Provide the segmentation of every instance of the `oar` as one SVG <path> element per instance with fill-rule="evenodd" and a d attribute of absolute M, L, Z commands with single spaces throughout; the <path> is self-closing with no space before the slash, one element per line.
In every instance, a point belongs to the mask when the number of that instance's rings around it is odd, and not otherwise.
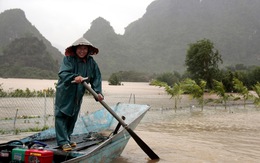
<path fill-rule="evenodd" d="M 112 109 L 102 100 L 103 101 L 99 101 L 113 116 L 113 117 L 117 119 L 120 124 L 124 127 L 136 142 L 141 148 L 152 160 L 159 159 L 159 158 L 144 141 L 130 128 L 128 126 Z M 96 92 L 84 81 L 82 83 L 87 90 L 97 99 L 98 99 L 98 96 Z"/>
<path fill-rule="evenodd" d="M 116 135 L 117 134 L 120 127 L 121 127 L 121 123 L 118 123 L 114 131 L 113 130 L 113 135 Z M 126 117 L 122 116 L 122 120 L 125 120 L 125 118 Z"/>

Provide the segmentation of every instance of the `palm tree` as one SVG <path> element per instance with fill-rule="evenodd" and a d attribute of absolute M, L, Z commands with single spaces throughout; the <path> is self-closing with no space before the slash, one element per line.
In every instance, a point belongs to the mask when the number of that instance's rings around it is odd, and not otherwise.
<path fill-rule="evenodd" d="M 244 107 L 245 109 L 246 101 L 251 98 L 252 98 L 252 96 L 249 92 L 248 88 L 245 86 L 244 87 L 243 81 L 242 83 L 239 79 L 235 78 L 233 79 L 234 89 L 241 95 L 242 95 L 244 103 Z"/>
<path fill-rule="evenodd" d="M 256 106 L 260 106 L 260 84 L 258 81 L 257 84 L 256 83 L 253 87 L 253 89 L 257 95 L 258 96 L 254 96 L 254 103 Z"/>
<path fill-rule="evenodd" d="M 232 95 L 227 93 L 226 92 L 225 85 L 224 87 L 223 83 L 218 81 L 214 79 L 213 82 L 213 91 L 212 89 L 211 93 L 216 93 L 219 98 L 217 101 L 222 103 L 223 102 L 224 104 L 225 110 L 227 106 L 227 102 Z"/>
<path fill-rule="evenodd" d="M 175 108 L 175 113 L 178 107 L 178 102 L 181 101 L 181 96 L 184 92 L 181 87 L 181 84 L 179 83 L 175 83 L 173 87 L 167 86 L 166 85 L 165 90 L 170 96 L 171 94 L 171 98 L 174 98 L 175 103 L 174 110 Z"/>
<path fill-rule="evenodd" d="M 200 106 L 201 104 L 202 110 L 203 110 L 205 102 L 204 97 L 204 93 L 206 86 L 206 81 L 202 80 L 201 79 L 199 84 L 198 84 L 193 80 L 188 78 L 184 80 L 181 85 L 184 92 L 189 93 L 193 99 L 197 99 L 197 100 L 199 104 Z"/>
<path fill-rule="evenodd" d="M 181 84 L 179 83 L 175 83 L 173 87 L 170 87 L 167 83 L 158 81 L 156 80 L 154 80 L 150 83 L 153 85 L 159 86 L 160 87 L 164 87 L 166 92 L 167 92 L 167 94 L 171 95 L 171 98 L 174 98 L 175 105 L 174 103 L 175 113 L 178 107 L 178 103 L 181 99 L 181 94 L 183 94 L 183 90 L 181 88 Z"/>

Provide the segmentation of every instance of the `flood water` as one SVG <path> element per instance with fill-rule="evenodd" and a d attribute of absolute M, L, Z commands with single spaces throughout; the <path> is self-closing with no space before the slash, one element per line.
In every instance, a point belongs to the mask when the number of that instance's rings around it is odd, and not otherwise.
<path fill-rule="evenodd" d="M 165 92 L 163 88 L 153 87 L 146 83 L 126 83 L 122 86 L 109 86 L 107 82 L 103 82 L 104 93 L 106 101 L 112 104 L 119 102 L 129 101 L 129 95 L 135 94 L 135 102 L 143 104 L 149 104 L 151 108 L 144 117 L 141 122 L 134 131 L 161 159 L 158 161 L 151 161 L 149 158 L 136 143 L 132 138 L 130 140 L 125 149 L 120 157 L 113 161 L 113 163 L 170 163 L 174 162 L 179 163 L 258 163 L 260 159 L 260 109 L 253 106 L 247 105 L 245 109 L 243 105 L 236 105 L 230 106 L 226 109 L 220 106 L 214 107 L 205 106 L 203 111 L 199 108 L 194 108 L 190 111 L 190 100 L 184 98 L 180 104 L 182 108 L 176 111 L 168 108 L 173 106 L 172 100 Z M 19 79 L 0 79 L 0 83 L 5 90 L 20 88 L 21 89 L 29 88 L 38 90 L 47 88 L 54 87 L 54 80 L 41 80 Z M 121 97 L 126 97 L 125 100 Z"/>
<path fill-rule="evenodd" d="M 203 111 L 197 110 L 190 111 L 189 109 L 183 109 L 176 112 L 174 110 L 154 111 L 149 111 L 144 118 L 135 131 L 141 138 L 161 159 L 158 161 L 151 161 L 149 158 L 136 143 L 132 138 L 130 140 L 120 158 L 116 159 L 115 163 L 152 163 L 156 162 L 163 163 L 170 163 L 174 162 L 181 163 L 221 163 L 219 162 L 228 163 L 257 163 L 260 159 L 260 113 L 257 109 L 250 107 L 247 109 L 235 107 L 230 111 L 219 108 L 208 108 Z"/>

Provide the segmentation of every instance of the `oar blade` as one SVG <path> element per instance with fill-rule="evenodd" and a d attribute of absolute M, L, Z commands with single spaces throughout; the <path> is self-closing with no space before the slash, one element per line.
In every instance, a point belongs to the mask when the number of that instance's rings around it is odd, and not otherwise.
<path fill-rule="evenodd" d="M 153 151 L 140 137 L 130 128 L 127 127 L 125 128 L 136 142 L 141 148 L 150 158 L 150 159 L 154 160 L 159 159 L 159 156 L 153 152 Z"/>

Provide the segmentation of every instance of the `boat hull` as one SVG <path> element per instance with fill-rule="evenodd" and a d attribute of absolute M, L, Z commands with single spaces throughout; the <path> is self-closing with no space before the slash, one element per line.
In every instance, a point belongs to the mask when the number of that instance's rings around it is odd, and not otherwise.
<path fill-rule="evenodd" d="M 63 162 L 66 163 L 107 163 L 112 162 L 112 160 L 120 156 L 128 142 L 131 137 L 126 129 L 122 127 L 114 134 L 114 130 L 119 125 L 118 121 L 105 109 L 103 108 L 86 116 L 79 117 L 74 130 L 72 137 L 77 143 L 79 147 L 71 152 L 64 152 L 57 148 L 55 134 L 55 129 L 52 128 L 27 137 L 20 140 L 18 140 L 24 144 L 28 144 L 32 142 L 40 142 L 47 145 L 44 149 L 55 152 L 54 153 L 53 163 Z M 147 105 L 129 104 L 119 103 L 112 107 L 111 107 L 116 114 L 121 117 L 122 116 L 126 117 L 125 122 L 128 128 L 135 129 L 142 119 L 150 107 Z M 103 131 L 108 131 L 109 135 L 103 136 L 106 138 L 101 140 L 100 139 L 86 140 L 89 134 L 98 133 L 104 135 Z M 0 146 L 0 150 L 4 150 L 4 145 Z M 1 163 L 1 156 L 0 161 Z"/>
<path fill-rule="evenodd" d="M 96 148 L 89 152 L 89 154 L 86 153 L 85 155 L 64 162 L 69 163 L 87 163 L 85 162 L 94 163 L 108 163 L 119 156 L 120 156 L 128 142 L 131 137 L 127 131 L 128 130 L 122 129 L 115 135 Z M 129 122 L 128 127 L 134 130 L 140 122 L 149 108 L 149 106 L 145 107 L 147 105 L 144 105 L 143 112 L 139 112 L 137 111 L 133 114 L 123 115 L 128 118 L 126 118 L 126 122 Z M 117 110 L 119 106 L 115 109 L 114 110 L 117 114 L 122 115 L 122 111 Z M 133 109 L 133 105 L 125 105 L 128 106 L 124 108 Z M 134 119 L 133 117 L 138 117 Z M 141 106 L 140 104 L 139 107 Z"/>

